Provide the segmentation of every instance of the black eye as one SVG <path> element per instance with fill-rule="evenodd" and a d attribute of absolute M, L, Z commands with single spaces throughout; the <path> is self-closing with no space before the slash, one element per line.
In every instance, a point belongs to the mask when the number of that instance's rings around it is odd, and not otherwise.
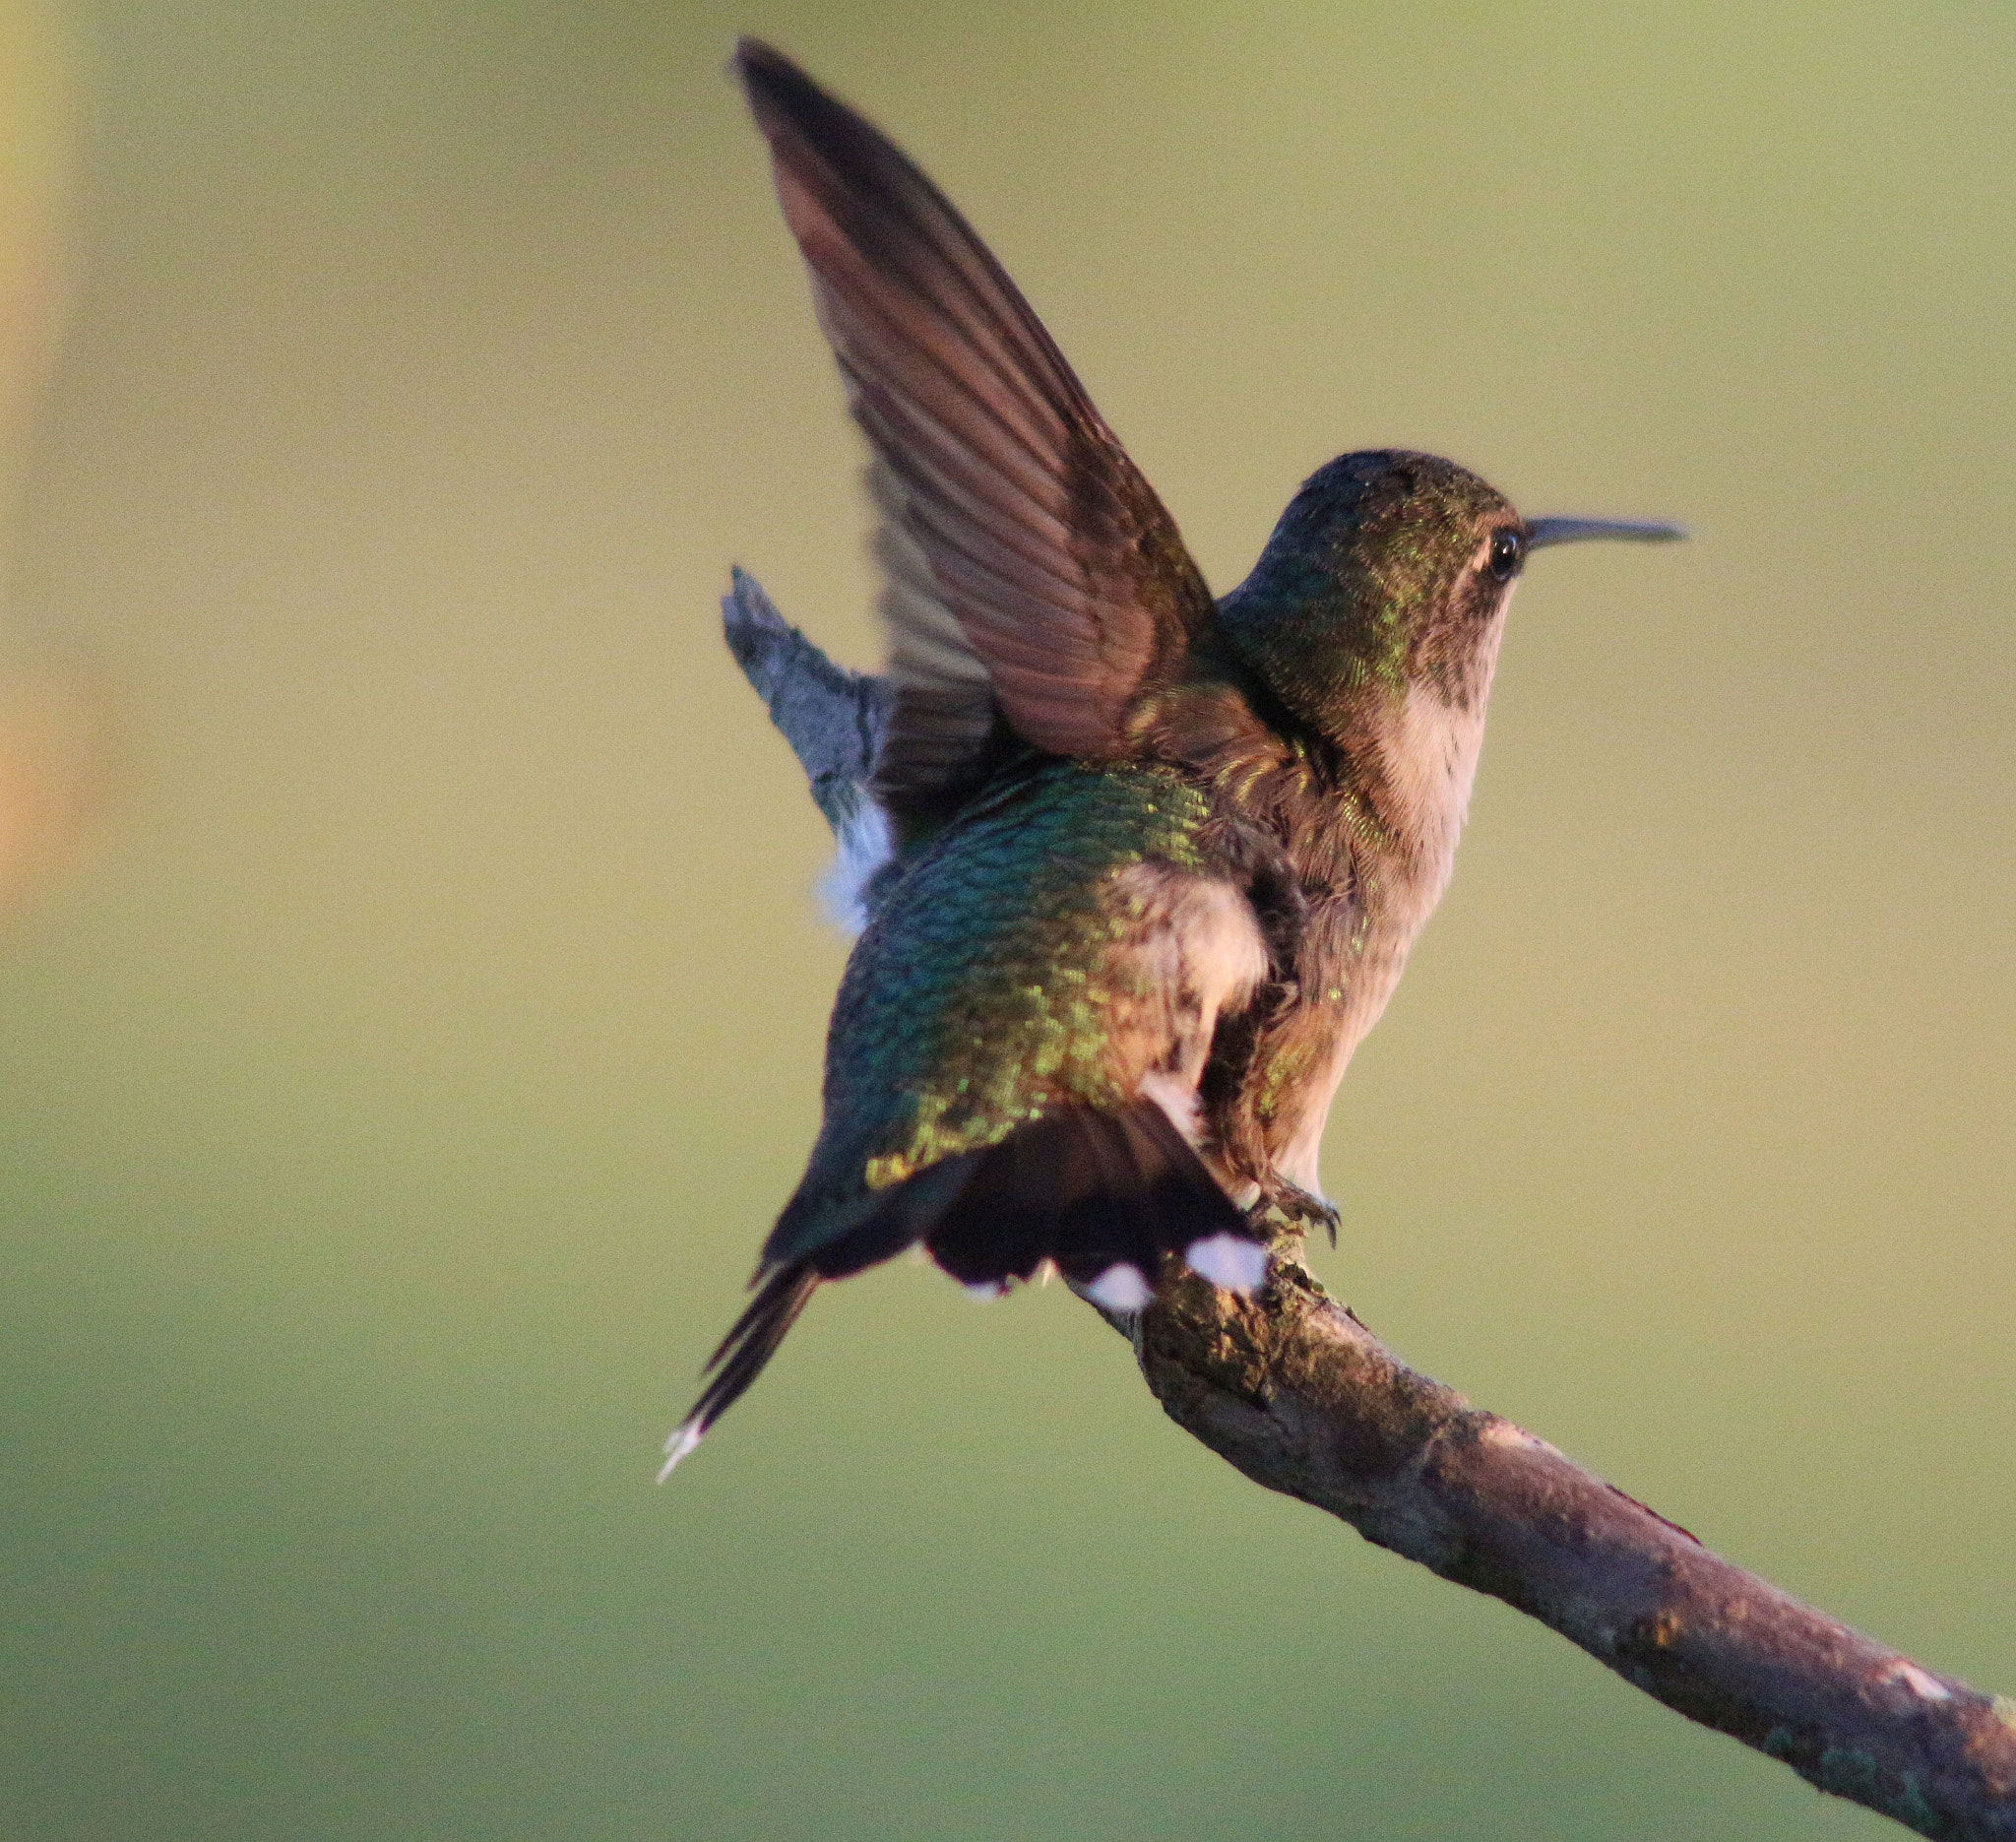
<path fill-rule="evenodd" d="M 1499 582 L 1506 582 L 1519 573 L 1524 560 L 1525 542 L 1522 534 L 1513 530 L 1501 530 L 1491 537 L 1487 565 L 1491 575 Z"/>

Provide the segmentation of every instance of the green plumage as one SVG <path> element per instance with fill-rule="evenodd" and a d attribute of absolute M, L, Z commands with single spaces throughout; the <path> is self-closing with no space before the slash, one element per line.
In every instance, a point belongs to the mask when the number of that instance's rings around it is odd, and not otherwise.
<path fill-rule="evenodd" d="M 1316 1170 L 1324 1119 L 1354 1047 L 1379 1015 L 1448 877 L 1467 803 L 1507 603 L 1528 549 L 1594 537 L 1672 538 L 1670 528 L 1523 519 L 1501 494 L 1455 463 L 1399 449 L 1341 456 L 1304 482 L 1246 585 L 1215 603 L 1173 522 L 1000 265 L 914 162 L 775 50 L 745 40 L 735 58 L 858 423 L 868 440 L 892 647 L 887 681 L 866 684 L 818 662 L 803 680 L 839 713 L 840 760 L 867 751 L 865 777 L 800 748 L 851 862 L 893 838 L 901 854 L 867 885 L 868 926 L 847 970 L 828 1040 L 824 1124 L 803 1179 L 769 1238 L 752 1301 L 716 1355 L 701 1398 L 666 1446 L 670 1468 L 756 1377 L 816 1287 L 918 1245 L 962 1284 L 991 1293 L 1053 1266 L 1111 1310 L 1144 1309 L 1172 1256 L 1221 1286 L 1251 1293 L 1267 1270 L 1255 1198 L 1312 1224 L 1332 1219 Z M 751 670 L 788 732 L 783 685 L 759 663 Z"/>
<path fill-rule="evenodd" d="M 884 1191 L 950 1155 L 999 1143 L 1015 1128 L 1068 1102 L 1111 1109 L 1126 1104 L 1107 1061 L 1109 1018 L 1116 1000 L 1141 997 L 1117 949 L 1139 933 L 1141 920 L 1116 873 L 1153 859 L 1186 870 L 1202 867 L 1197 834 L 1210 813 L 1205 795 L 1166 768 L 1049 761 L 993 790 L 902 868 L 850 961 L 830 1027 L 825 1077 L 825 1121 L 803 1181 L 764 1253 L 770 1263 L 804 1255 L 851 1231 Z"/>

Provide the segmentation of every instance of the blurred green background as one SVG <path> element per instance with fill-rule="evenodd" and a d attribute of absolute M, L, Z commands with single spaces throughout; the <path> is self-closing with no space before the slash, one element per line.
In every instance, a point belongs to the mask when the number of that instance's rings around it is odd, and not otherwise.
<path fill-rule="evenodd" d="M 0 1836 L 138 1838 L 1793 1838 L 1898 1832 L 1652 1705 L 1555 1638 L 1245 1483 L 1162 1419 L 1116 1339 L 1058 1288 L 983 1311 L 907 1263 L 824 1294 L 766 1380 L 665 1491 L 649 1479 L 814 1130 L 822 1022 L 845 951 L 810 898 L 826 844 L 795 768 L 720 646 L 713 603 L 737 559 L 843 658 L 874 661 L 855 443 L 724 59 L 737 30 L 771 35 L 895 132 L 969 211 L 1042 312 L 1223 589 L 1238 579 L 1298 478 L 1340 449 L 1393 442 L 1451 452 L 1537 511 L 1680 517 L 1691 545 L 1544 555 L 1517 604 L 1455 889 L 1345 1088 L 1326 1155 L 1346 1233 L 1318 1267 L 1396 1347 L 1807 1599 L 1980 1684 L 2016 1688 L 2016 17 L 2003 5 L 717 5 L 583 0 L 109 0 L 67 24 L 17 0 L 3 15 L 10 226 L 70 207 L 9 274 L 68 275 L 66 334 L 33 422 L 15 416 L 9 669 L 66 682 L 90 738 L 93 823 L 1 937 Z"/>

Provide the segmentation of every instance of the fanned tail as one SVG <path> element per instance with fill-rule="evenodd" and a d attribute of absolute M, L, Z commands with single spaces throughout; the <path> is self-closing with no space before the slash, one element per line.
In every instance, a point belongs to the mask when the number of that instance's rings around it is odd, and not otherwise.
<path fill-rule="evenodd" d="M 779 1267 L 761 1279 L 760 1289 L 707 1364 L 710 1378 L 696 1404 L 665 1442 L 666 1459 L 658 1477 L 660 1484 L 695 1448 L 712 1425 L 743 1394 L 766 1366 L 822 1279 L 809 1260 L 796 1260 Z"/>
<path fill-rule="evenodd" d="M 787 1207 L 767 1248 L 753 1298 L 708 1364 L 709 1379 L 696 1405 L 666 1442 L 662 1481 L 760 1374 L 820 1282 L 851 1275 L 920 1241 L 940 1267 L 978 1296 L 993 1297 L 1050 1264 L 1108 1312 L 1135 1313 L 1149 1302 L 1166 1254 L 1178 1254 L 1198 1273 L 1228 1290 L 1249 1293 L 1265 1280 L 1269 1256 L 1259 1235 L 1162 1108 L 1145 1096 L 1117 1111 L 1068 1104 L 1019 1127 L 991 1146 L 948 1156 L 893 1187 L 843 1231 L 819 1239 L 821 1202 L 801 1196 Z"/>
<path fill-rule="evenodd" d="M 923 1238 L 936 1263 L 972 1290 L 998 1291 L 1048 1261 L 1109 1310 L 1134 1311 L 1147 1303 L 1166 1253 L 1178 1253 L 1209 1279 L 1234 1290 L 1250 1291 L 1265 1277 L 1266 1255 L 1247 1221 L 1157 1102 L 1146 1097 L 1116 1111 L 1075 1105 L 1059 1108 L 983 1150 L 964 1155 L 967 1174 Z"/>

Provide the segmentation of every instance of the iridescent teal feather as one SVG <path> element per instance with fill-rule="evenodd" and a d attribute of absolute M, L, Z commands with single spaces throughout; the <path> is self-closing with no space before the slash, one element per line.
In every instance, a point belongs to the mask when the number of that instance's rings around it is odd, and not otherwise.
<path fill-rule="evenodd" d="M 1144 924 L 1117 872 L 1152 860 L 1189 871 L 1205 867 L 1198 837 L 1210 813 L 1205 795 L 1170 769 L 1131 764 L 1096 765 L 1051 760 L 992 789 L 912 861 L 883 896 L 848 966 L 828 1036 L 824 1125 L 803 1182 L 764 1253 L 770 1263 L 802 1256 L 856 1227 L 869 1198 L 952 1154 L 988 1146 L 1065 1103 L 1115 1110 L 1132 1099 L 1113 1064 L 1112 1007 L 1138 998 L 1120 952 Z"/>

